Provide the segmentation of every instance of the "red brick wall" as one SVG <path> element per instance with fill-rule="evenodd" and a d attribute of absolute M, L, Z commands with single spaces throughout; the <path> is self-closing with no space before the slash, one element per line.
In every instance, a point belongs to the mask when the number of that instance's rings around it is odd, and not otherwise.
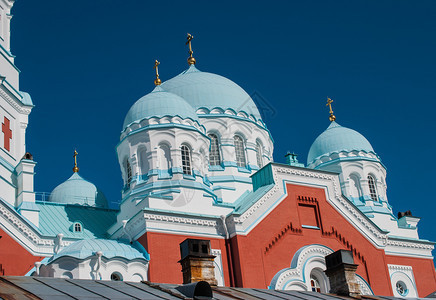
<path fill-rule="evenodd" d="M 376 248 L 334 208 L 326 201 L 324 189 L 287 184 L 288 196 L 246 236 L 236 236 L 231 239 L 235 285 L 252 288 L 267 288 L 275 274 L 281 270 L 290 266 L 294 254 L 303 246 L 314 244 L 321 244 L 334 250 L 345 249 L 353 251 L 355 262 L 358 266 L 357 273 L 367 281 L 377 295 L 393 295 L 387 265 L 389 263 L 411 265 L 414 271 L 419 295 L 424 296 L 436 290 L 436 277 L 432 260 L 386 256 L 384 251 Z M 225 283 L 228 287 L 230 280 L 225 241 L 221 239 L 212 239 L 204 237 L 185 236 L 148 232 L 138 240 L 147 250 L 151 256 L 149 280 L 155 282 L 182 283 L 181 267 L 178 262 L 180 258 L 179 244 L 187 238 L 210 239 L 213 249 L 221 249 L 225 278 Z M 318 225 L 318 229 L 305 228 L 301 225 Z"/>
<path fill-rule="evenodd" d="M 229 281 L 227 257 L 224 239 L 212 239 L 208 237 L 189 236 L 185 236 L 161 233 L 148 232 L 138 239 L 138 240 L 150 254 L 149 277 L 149 281 L 163 283 L 168 283 L 181 284 L 183 281 L 180 263 L 177 262 L 181 259 L 179 244 L 188 238 L 211 240 L 211 249 L 220 249 L 221 251 L 223 268 L 225 280 L 225 284 L 229 286 Z"/>
<path fill-rule="evenodd" d="M 294 253 L 305 245 L 318 244 L 324 245 L 334 250 L 344 249 L 353 250 L 355 261 L 358 266 L 357 273 L 363 277 L 371 286 L 376 295 L 392 295 L 390 280 L 387 264 L 392 263 L 390 258 L 385 255 L 384 251 L 376 248 L 334 208 L 326 201 L 324 189 L 287 184 L 288 196 L 246 236 L 238 236 L 233 239 L 238 248 L 240 263 L 235 273 L 240 275 L 238 282 L 241 286 L 255 288 L 266 288 L 271 282 L 274 275 L 281 270 L 290 266 Z M 427 274 L 431 274 L 418 285 L 418 292 L 424 296 L 436 289 L 436 282 L 433 262 L 429 259 L 405 259 L 404 263 L 412 266 L 415 273 L 424 272 L 416 277 L 417 281 Z M 319 222 L 319 229 L 302 228 L 301 219 L 305 222 Z M 309 205 L 315 211 L 316 217 L 309 216 L 309 210 L 301 210 L 302 204 L 306 209 Z"/>
<path fill-rule="evenodd" d="M 18 243 L 1 229 L 0 230 L 0 262 L 3 273 L 0 269 L 1 275 L 5 275 L 20 276 L 24 275 L 33 268 L 36 261 L 40 261 L 45 257 L 34 256 L 28 252 L 25 248 Z"/>

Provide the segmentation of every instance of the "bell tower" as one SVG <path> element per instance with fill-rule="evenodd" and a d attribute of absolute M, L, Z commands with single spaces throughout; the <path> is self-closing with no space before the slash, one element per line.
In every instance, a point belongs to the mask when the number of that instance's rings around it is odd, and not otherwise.
<path fill-rule="evenodd" d="M 33 107 L 33 105 L 30 95 L 19 90 L 19 70 L 15 64 L 15 58 L 11 51 L 10 43 L 11 37 L 11 30 L 10 26 L 12 17 L 11 10 L 15 0 L 0 0 L 0 116 L 0 197 L 5 201 L 19 209 L 21 214 L 30 220 L 36 225 L 38 224 L 38 213 L 36 208 L 33 181 L 35 163 L 30 153 L 26 153 L 26 147 L 25 136 L 28 123 L 28 117 Z"/>

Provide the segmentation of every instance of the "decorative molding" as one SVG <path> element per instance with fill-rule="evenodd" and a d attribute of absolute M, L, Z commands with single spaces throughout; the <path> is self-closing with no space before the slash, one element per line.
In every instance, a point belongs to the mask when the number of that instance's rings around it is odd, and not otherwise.
<path fill-rule="evenodd" d="M 324 268 L 325 270 L 325 264 L 324 257 L 334 252 L 331 249 L 324 246 L 315 244 L 303 247 L 294 254 L 290 268 L 285 269 L 280 271 L 276 274 L 272 280 L 270 287 L 274 289 L 281 290 L 285 289 L 287 287 L 285 285 L 287 281 L 293 277 L 297 280 L 301 282 L 305 282 L 305 279 L 303 277 L 304 268 L 310 268 L 307 264 L 309 260 L 313 261 L 315 259 L 322 257 L 323 261 Z"/>
<path fill-rule="evenodd" d="M 364 295 L 374 295 L 374 294 L 369 285 L 360 275 L 356 274 L 356 278 L 357 282 L 359 285 L 361 290 L 361 294 Z"/>
<path fill-rule="evenodd" d="M 337 201 L 346 209 L 348 213 L 357 219 L 364 228 L 368 230 L 380 241 L 382 241 L 382 245 L 386 246 L 386 234 L 383 233 L 370 222 L 367 219 L 360 210 L 359 210 L 346 199 L 342 195 L 341 190 L 337 183 L 338 181 L 334 179 L 338 176 L 318 172 L 314 171 L 307 171 L 299 169 L 287 168 L 280 167 L 276 168 L 277 172 L 305 177 L 315 178 L 330 181 L 333 185 L 334 196 Z"/>
<path fill-rule="evenodd" d="M 349 250 L 353 252 L 354 257 L 360 260 L 364 265 L 366 268 L 366 262 L 365 258 L 362 253 L 353 246 L 350 241 L 345 238 L 345 236 L 338 232 L 338 230 L 333 226 L 331 226 L 331 231 L 329 232 L 323 232 L 323 236 L 333 237 L 337 239 L 341 244 Z"/>
<path fill-rule="evenodd" d="M 21 105 L 9 95 L 5 92 L 3 88 L 0 88 L 0 96 L 4 99 L 18 112 L 22 114 L 29 115 L 31 111 L 31 110 L 33 108 L 29 107 L 28 108 Z"/>
<path fill-rule="evenodd" d="M 50 252 L 54 251 L 55 241 L 56 237 L 49 238 L 45 238 L 41 237 L 39 233 L 37 233 L 35 229 L 28 225 L 28 223 L 19 218 L 9 209 L 0 201 L 0 217 L 2 217 L 5 222 L 1 222 L 5 230 L 9 231 L 9 235 L 16 240 L 18 238 L 26 246 L 32 251 L 38 255 L 42 254 L 41 247 L 47 249 L 51 249 Z M 9 225 L 19 233 L 23 237 L 21 238 L 17 237 L 4 225 Z M 67 241 L 63 240 L 61 246 L 65 247 L 73 243 L 75 241 Z M 45 251 L 43 255 L 46 255 Z"/>
<path fill-rule="evenodd" d="M 277 234 L 275 236 L 265 248 L 264 253 L 265 254 L 278 242 L 279 242 L 284 235 L 289 231 L 290 234 L 297 234 L 301 235 L 302 233 L 302 229 L 293 227 L 292 222 L 291 222 L 285 227 Z"/>
<path fill-rule="evenodd" d="M 434 249 L 434 245 L 430 244 L 418 243 L 420 242 L 403 241 L 393 240 L 388 237 L 386 241 L 386 245 L 389 246 L 393 246 L 405 248 L 420 249 L 426 250 L 430 250 L 430 251 Z"/>
<path fill-rule="evenodd" d="M 185 224 L 199 226 L 213 227 L 218 228 L 220 225 L 218 220 L 209 220 L 194 218 L 175 216 L 162 215 L 158 214 L 144 213 L 144 216 L 143 214 L 145 220 L 154 221 L 168 222 L 172 223 Z"/>
<path fill-rule="evenodd" d="M 178 116 L 169 117 L 165 116 L 163 117 L 155 117 L 145 118 L 139 121 L 135 121 L 130 124 L 128 124 L 121 134 L 120 139 L 121 141 L 125 137 L 130 135 L 132 132 L 132 135 L 136 131 L 142 128 L 145 129 L 154 129 L 153 126 L 158 125 L 182 125 L 194 128 L 195 129 L 204 134 L 205 134 L 206 130 L 203 125 L 200 124 L 199 121 L 188 118 L 184 119 Z"/>
<path fill-rule="evenodd" d="M 234 217 L 234 222 L 237 224 L 241 224 L 250 217 L 268 200 L 277 192 L 278 192 L 280 188 L 279 188 L 277 172 L 275 172 L 275 168 L 271 168 L 272 171 L 275 184 L 273 188 L 270 190 L 254 204 L 246 211 L 239 217 Z"/>
<path fill-rule="evenodd" d="M 363 150 L 352 150 L 350 151 L 344 150 L 337 152 L 333 152 L 326 154 L 324 154 L 314 159 L 308 166 L 310 168 L 316 168 L 321 165 L 329 163 L 336 160 L 348 160 L 350 159 L 355 160 L 359 160 L 366 159 L 375 162 L 381 163 L 378 155 L 373 152 L 367 152 Z"/>
<path fill-rule="evenodd" d="M 400 271 L 404 272 L 405 271 L 409 271 L 413 272 L 413 270 L 411 266 L 401 265 L 396 265 L 388 264 L 388 268 L 389 270 L 394 272 L 395 271 Z"/>

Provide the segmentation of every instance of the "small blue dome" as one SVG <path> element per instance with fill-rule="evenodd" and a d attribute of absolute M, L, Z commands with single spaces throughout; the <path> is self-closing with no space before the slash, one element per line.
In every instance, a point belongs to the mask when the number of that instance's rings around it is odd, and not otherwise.
<path fill-rule="evenodd" d="M 136 241 L 131 244 L 125 243 L 120 241 L 103 239 L 86 239 L 75 242 L 66 247 L 52 257 L 49 261 L 53 261 L 60 257 L 67 256 L 79 259 L 85 259 L 96 254 L 97 251 L 102 251 L 104 257 L 109 259 L 115 257 L 121 257 L 130 260 L 138 258 L 149 260 L 150 257 L 146 250 Z"/>
<path fill-rule="evenodd" d="M 205 108 L 211 110 L 215 108 L 232 109 L 237 112 L 243 111 L 250 115 L 252 115 L 261 120 L 261 116 L 256 105 L 250 96 L 238 85 L 232 81 L 222 76 L 206 72 L 200 72 L 193 64 L 187 70 L 175 77 L 163 83 L 162 88 L 166 91 L 176 94 L 185 99 L 194 109 Z"/>
<path fill-rule="evenodd" d="M 82 178 L 78 173 L 74 173 L 69 179 L 55 188 L 50 195 L 49 200 L 51 202 L 61 203 L 68 204 L 76 204 L 93 206 L 100 207 L 107 207 L 107 200 L 103 194 L 95 185 L 88 181 Z"/>
<path fill-rule="evenodd" d="M 356 131 L 345 127 L 340 126 L 337 122 L 332 122 L 328 128 L 324 132 L 318 136 L 312 145 L 309 152 L 307 162 L 308 165 L 316 159 L 321 156 L 336 152 L 347 151 L 351 151 L 355 150 L 375 153 L 371 145 L 367 139 L 362 135 Z"/>
<path fill-rule="evenodd" d="M 184 119 L 189 118 L 193 120 L 199 120 L 192 106 L 179 96 L 172 93 L 166 92 L 158 85 L 152 92 L 144 96 L 134 103 L 126 115 L 123 126 L 125 128 L 132 123 L 153 117 L 178 116 Z"/>

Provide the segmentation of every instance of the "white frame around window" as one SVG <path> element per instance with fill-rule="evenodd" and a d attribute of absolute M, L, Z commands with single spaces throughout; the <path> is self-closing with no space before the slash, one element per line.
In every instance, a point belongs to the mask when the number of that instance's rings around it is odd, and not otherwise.
<path fill-rule="evenodd" d="M 82 230 L 83 226 L 79 223 L 77 222 L 73 224 L 73 230 L 74 232 L 78 232 L 78 233 L 82 232 L 83 228 Z"/>
<path fill-rule="evenodd" d="M 263 146 L 261 142 L 260 141 L 256 141 L 256 156 L 258 167 L 261 168 L 263 167 Z"/>
<path fill-rule="evenodd" d="M 191 150 L 187 145 L 183 145 L 181 146 L 181 150 L 182 166 L 183 174 L 188 175 L 192 175 Z"/>
<path fill-rule="evenodd" d="M 319 280 L 316 276 L 311 275 L 310 278 L 311 291 L 314 292 L 321 292 L 321 286 Z"/>
<path fill-rule="evenodd" d="M 212 133 L 207 136 L 210 138 L 210 144 L 209 161 L 209 165 L 212 166 L 222 165 L 221 164 L 220 145 L 219 140 L 217 135 Z"/>
<path fill-rule="evenodd" d="M 234 136 L 235 155 L 236 159 L 236 163 L 238 167 L 246 167 L 246 163 L 245 148 L 244 142 L 241 136 L 237 135 Z"/>
<path fill-rule="evenodd" d="M 126 186 L 130 186 L 130 183 L 132 179 L 132 168 L 130 164 L 128 159 L 126 157 L 124 165 L 125 163 L 126 179 Z"/>
<path fill-rule="evenodd" d="M 368 181 L 368 185 L 371 199 L 374 201 L 378 201 L 378 197 L 377 193 L 376 184 L 375 178 L 371 175 L 368 175 L 367 177 Z"/>

